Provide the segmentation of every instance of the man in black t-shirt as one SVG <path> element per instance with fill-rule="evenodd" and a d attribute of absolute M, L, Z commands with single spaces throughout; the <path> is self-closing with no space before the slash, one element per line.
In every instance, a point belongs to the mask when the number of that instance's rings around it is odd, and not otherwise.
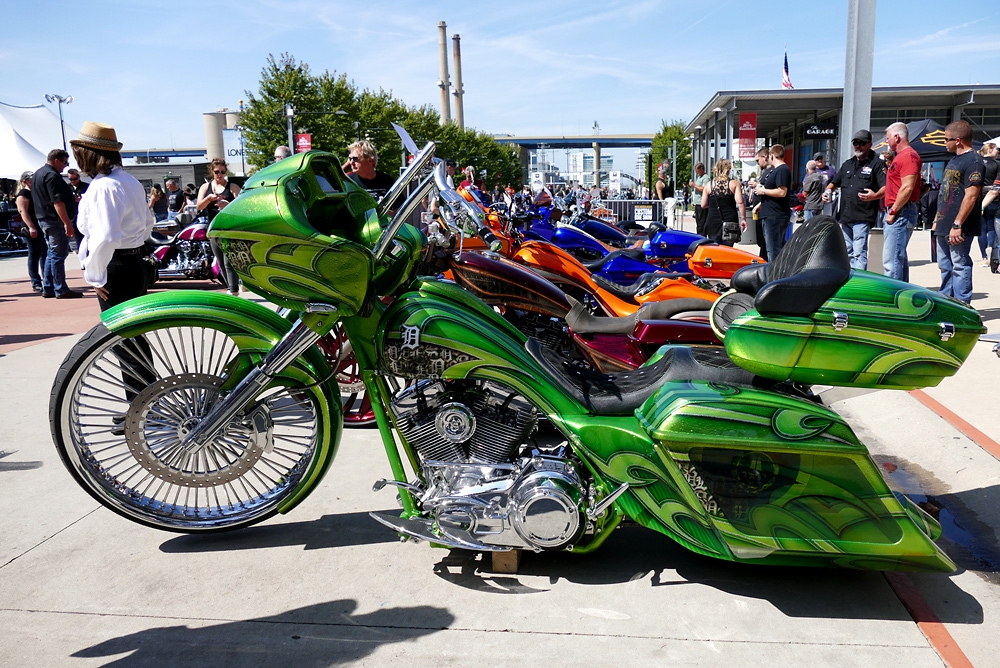
<path fill-rule="evenodd" d="M 883 198 L 886 181 L 885 163 L 872 151 L 872 134 L 867 130 L 858 130 L 852 139 L 854 155 L 842 164 L 839 170 L 827 185 L 823 195 L 823 202 L 829 202 L 834 188 L 841 188 L 839 219 L 845 239 L 852 268 L 867 270 L 869 229 L 876 224 L 879 210 L 879 200 Z"/>
<path fill-rule="evenodd" d="M 973 238 L 980 233 L 981 221 L 980 195 L 982 191 L 984 166 L 981 156 L 972 149 L 972 129 L 966 121 L 956 121 L 945 127 L 945 140 L 948 151 L 956 156 L 945 166 L 938 202 L 938 212 L 935 221 L 935 232 L 938 260 L 942 279 L 940 293 L 970 304 L 972 294 L 972 264 L 970 253 Z"/>
<path fill-rule="evenodd" d="M 173 220 L 177 215 L 186 206 L 186 197 L 184 191 L 179 188 L 177 179 L 171 179 L 166 180 L 168 207 L 168 220 Z"/>
<path fill-rule="evenodd" d="M 48 249 L 43 268 L 43 297 L 64 299 L 83 297 L 82 293 L 70 290 L 65 277 L 65 260 L 69 252 L 69 238 L 74 237 L 74 221 L 77 211 L 77 204 L 70 187 L 60 174 L 68 166 L 68 152 L 62 149 L 54 149 L 48 153 L 46 164 L 33 174 L 31 191 L 37 222 L 44 233 Z"/>
<path fill-rule="evenodd" d="M 369 141 L 358 141 L 348 147 L 348 159 L 343 168 L 348 174 L 349 178 L 366 190 L 378 201 L 384 196 L 394 183 L 394 179 L 387 174 L 376 170 L 378 160 L 377 151 Z"/>
<path fill-rule="evenodd" d="M 773 262 L 784 245 L 785 239 L 791 216 L 791 209 L 788 195 L 791 184 L 791 172 L 784 160 L 784 147 L 780 144 L 775 144 L 769 148 L 770 171 L 762 175 L 762 179 L 755 191 L 761 200 L 760 216 L 764 233 L 769 261 Z"/>

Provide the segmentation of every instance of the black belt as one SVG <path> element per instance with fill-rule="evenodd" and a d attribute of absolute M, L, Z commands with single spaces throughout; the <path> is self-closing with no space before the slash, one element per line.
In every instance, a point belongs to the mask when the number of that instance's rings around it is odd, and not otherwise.
<path fill-rule="evenodd" d="M 144 247 L 136 247 L 138 248 L 124 249 L 115 249 L 113 256 L 117 257 L 138 255 L 142 255 L 146 252 Z"/>

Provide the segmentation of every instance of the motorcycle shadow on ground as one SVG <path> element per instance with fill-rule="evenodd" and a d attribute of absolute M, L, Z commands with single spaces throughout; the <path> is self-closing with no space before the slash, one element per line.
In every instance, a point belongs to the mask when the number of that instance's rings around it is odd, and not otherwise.
<path fill-rule="evenodd" d="M 297 608 L 271 616 L 194 627 L 184 626 L 158 627 L 111 639 L 72 653 L 73 658 L 97 658 L 128 654 L 102 665 L 111 667 L 158 666 L 214 667 L 222 665 L 256 665 L 295 668 L 318 668 L 353 663 L 363 660 L 385 644 L 417 641 L 421 637 L 449 628 L 455 617 L 444 608 L 429 606 L 384 608 L 363 614 L 356 614 L 357 602 L 349 598 Z"/>
<path fill-rule="evenodd" d="M 168 540 L 160 545 L 161 552 L 173 554 L 184 553 L 201 553 L 259 549 L 300 545 L 306 550 L 337 548 L 382 543 L 399 542 L 396 534 L 371 518 L 368 511 L 326 515 L 314 520 L 309 521 L 259 525 L 236 531 L 211 535 L 186 535 Z"/>
<path fill-rule="evenodd" d="M 517 575 L 493 573 L 490 555 L 461 550 L 437 551 L 443 556 L 434 566 L 434 575 L 454 585 L 482 593 L 506 595 L 525 595 L 545 593 L 562 581 L 589 586 L 619 585 L 643 580 L 651 587 L 706 586 L 740 597 L 766 600 L 789 617 L 908 620 L 907 613 L 889 591 L 882 573 L 870 571 L 762 566 L 724 562 L 690 552 L 663 535 L 638 526 L 624 526 L 615 531 L 598 551 L 585 555 L 562 552 L 524 553 Z M 398 542 L 396 534 L 371 519 L 366 511 L 325 515 L 315 520 L 255 526 L 240 531 L 211 535 L 187 535 L 169 539 L 160 545 L 161 552 L 175 554 L 252 550 L 301 545 L 306 550 L 324 549 Z M 947 605 L 935 609 L 943 623 L 982 624 L 984 612 L 979 602 L 956 585 L 947 574 L 917 574 L 922 589 L 929 588 Z M 1000 579 L 993 562 L 977 550 L 977 559 L 968 558 L 945 534 L 943 545 L 962 570 L 967 569 L 991 581 Z M 956 494 L 940 496 L 937 501 L 953 509 L 964 505 Z M 399 550 L 433 550 L 425 544 L 404 544 Z M 1000 486 L 992 489 L 1000 506 Z"/>
<path fill-rule="evenodd" d="M 480 592 L 496 594 L 535 594 L 547 591 L 561 580 L 592 586 L 623 584 L 643 580 L 653 587 L 707 586 L 739 597 L 766 600 L 788 617 L 861 619 L 911 621 L 911 617 L 890 591 L 883 575 L 879 572 L 824 568 L 762 566 L 725 562 L 689 552 L 665 536 L 639 526 L 623 526 L 616 531 L 599 550 L 585 556 L 561 552 L 524 554 L 516 576 L 492 573 L 490 556 L 454 550 L 435 565 L 435 573 L 450 583 Z M 944 623 L 983 624 L 983 608 L 979 602 L 956 585 L 947 574 L 929 574 L 921 577 L 932 578 L 935 591 L 949 603 L 945 610 L 936 610 Z"/>

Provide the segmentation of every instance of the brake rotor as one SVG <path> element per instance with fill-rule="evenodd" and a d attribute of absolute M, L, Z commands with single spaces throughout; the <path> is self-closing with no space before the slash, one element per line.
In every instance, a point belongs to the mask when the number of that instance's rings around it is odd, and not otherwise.
<path fill-rule="evenodd" d="M 160 480 L 186 487 L 209 487 L 225 484 L 241 477 L 257 463 L 266 450 L 266 445 L 254 433 L 254 429 L 244 422 L 232 422 L 217 436 L 207 443 L 190 449 L 182 445 L 184 438 L 204 418 L 219 399 L 223 378 L 201 373 L 184 373 L 164 378 L 149 385 L 132 400 L 123 422 L 126 443 L 137 463 Z"/>

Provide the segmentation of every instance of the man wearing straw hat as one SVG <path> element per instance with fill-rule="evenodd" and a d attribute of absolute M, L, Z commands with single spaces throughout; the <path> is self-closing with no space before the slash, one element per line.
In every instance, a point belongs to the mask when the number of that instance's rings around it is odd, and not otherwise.
<path fill-rule="evenodd" d="M 70 142 L 80 170 L 93 180 L 79 202 L 78 225 L 84 236 L 79 255 L 85 271 L 85 280 L 95 287 L 101 311 L 133 298 L 146 294 L 147 286 L 143 246 L 154 225 L 154 217 L 147 205 L 144 188 L 136 179 L 122 169 L 121 146 L 114 128 L 108 125 L 87 121 L 82 127 L 79 136 Z"/>

